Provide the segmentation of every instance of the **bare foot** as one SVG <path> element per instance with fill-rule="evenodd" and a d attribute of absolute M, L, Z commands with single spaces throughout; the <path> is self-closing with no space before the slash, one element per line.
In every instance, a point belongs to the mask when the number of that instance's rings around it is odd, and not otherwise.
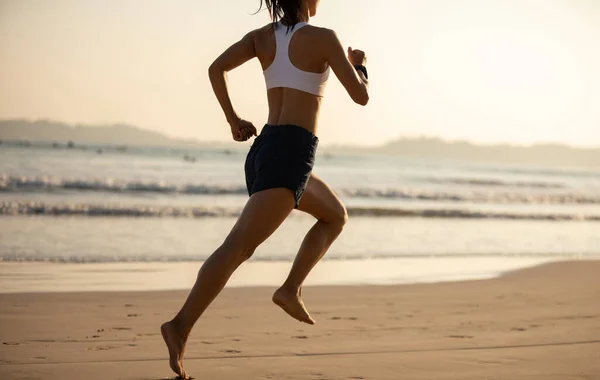
<path fill-rule="evenodd" d="M 272 299 L 274 303 L 281 307 L 284 311 L 292 317 L 302 322 L 313 325 L 316 323 L 309 314 L 304 305 L 299 293 L 291 292 L 287 291 L 280 287 L 274 294 Z"/>
<path fill-rule="evenodd" d="M 182 379 L 192 379 L 185 371 L 182 364 L 183 356 L 185 349 L 186 339 L 182 337 L 173 322 L 166 322 L 161 327 L 161 332 L 164 340 L 168 348 L 170 359 L 170 368 Z"/>

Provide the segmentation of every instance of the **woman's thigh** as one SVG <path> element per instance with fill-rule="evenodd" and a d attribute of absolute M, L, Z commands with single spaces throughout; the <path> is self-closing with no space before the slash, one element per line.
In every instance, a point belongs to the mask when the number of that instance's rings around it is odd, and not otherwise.
<path fill-rule="evenodd" d="M 294 193 L 290 190 L 285 188 L 274 188 L 254 193 L 249 199 L 236 223 L 226 239 L 225 243 L 241 249 L 252 250 L 259 246 L 264 241 L 278 228 L 291 212 L 294 209 L 295 203 Z"/>

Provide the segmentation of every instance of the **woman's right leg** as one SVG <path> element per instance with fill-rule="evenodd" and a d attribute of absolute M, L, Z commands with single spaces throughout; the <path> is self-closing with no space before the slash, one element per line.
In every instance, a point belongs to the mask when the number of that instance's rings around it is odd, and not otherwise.
<path fill-rule="evenodd" d="M 162 333 L 169 350 L 171 369 L 183 378 L 188 378 L 182 366 L 182 360 L 186 342 L 192 328 L 198 319 L 223 288 L 234 271 L 253 254 L 255 249 L 271 235 L 282 223 L 294 208 L 295 202 L 293 192 L 284 188 L 276 188 L 258 192 L 252 195 L 244 208 L 240 217 L 222 245 L 211 255 L 201 267 L 195 284 L 182 308 L 173 320 L 164 324 L 161 328 Z"/>

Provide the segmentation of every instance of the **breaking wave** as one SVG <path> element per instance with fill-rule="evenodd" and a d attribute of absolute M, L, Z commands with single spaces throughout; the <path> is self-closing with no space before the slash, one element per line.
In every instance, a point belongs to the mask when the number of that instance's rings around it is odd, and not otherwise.
<path fill-rule="evenodd" d="M 141 217 L 154 218 L 167 217 L 176 218 L 237 217 L 242 209 L 219 207 L 200 207 L 140 206 L 105 205 L 83 204 L 48 204 L 41 202 L 1 202 L 0 207 L 0 215 L 7 216 L 16 216 L 20 215 L 29 216 L 73 216 L 96 217 Z M 594 215 L 558 213 L 519 213 L 480 211 L 453 209 L 416 209 L 365 207 L 348 207 L 349 216 L 368 217 L 403 217 L 469 219 L 539 220 L 556 221 L 600 221 L 600 215 Z"/>
<path fill-rule="evenodd" d="M 425 178 L 424 181 L 436 184 L 450 184 L 474 186 L 501 187 L 531 188 L 544 189 L 559 189 L 567 187 L 563 184 L 554 182 L 518 181 L 508 181 L 492 179 L 466 178 Z"/>
<path fill-rule="evenodd" d="M 215 186 L 188 184 L 179 186 L 162 182 L 123 181 L 112 179 L 85 180 L 81 179 L 59 179 L 51 177 L 27 177 L 7 176 L 0 176 L 0 191 L 5 192 L 55 192 L 68 190 L 73 191 L 96 191 L 120 193 L 137 193 L 141 192 L 169 194 L 242 194 L 246 193 L 245 187 L 237 186 Z"/>
<path fill-rule="evenodd" d="M 228 185 L 188 184 L 178 185 L 162 182 L 125 181 L 110 179 L 85 180 L 81 179 L 64 179 L 49 177 L 29 177 L 0 175 L 0 192 L 9 193 L 37 192 L 52 193 L 69 191 L 80 192 L 105 192 L 126 194 L 147 193 L 153 194 L 202 195 L 243 195 L 247 194 L 246 186 Z M 544 204 L 600 204 L 600 194 L 585 194 L 564 192 L 558 193 L 535 193 L 508 191 L 482 191 L 472 190 L 440 191 L 421 189 L 388 189 L 363 187 L 365 188 L 345 188 L 335 189 L 338 194 L 349 197 L 368 198 L 378 198 L 454 202 Z M 456 183 L 473 185 L 478 184 L 500 187 L 505 186 L 518 186 L 512 183 L 483 180 L 444 179 L 439 181 L 452 181 Z M 524 187 L 555 188 L 552 184 L 547 184 L 531 182 L 523 185 Z"/>

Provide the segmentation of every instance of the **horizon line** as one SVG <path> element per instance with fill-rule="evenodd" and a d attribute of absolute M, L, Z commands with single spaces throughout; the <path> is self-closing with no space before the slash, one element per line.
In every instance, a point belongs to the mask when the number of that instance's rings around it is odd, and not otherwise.
<path fill-rule="evenodd" d="M 377 144 L 369 145 L 364 145 L 352 143 L 343 144 L 335 143 L 328 143 L 322 144 L 328 148 L 348 148 L 373 149 L 386 147 L 387 145 L 405 140 L 411 141 L 426 140 L 437 140 L 447 144 L 469 144 L 473 146 L 486 147 L 503 146 L 517 148 L 531 148 L 551 145 L 582 150 L 600 150 L 600 142 L 596 145 L 580 145 L 554 141 L 540 141 L 529 143 L 517 143 L 504 141 L 490 142 L 486 142 L 470 140 L 466 138 L 456 139 L 450 139 L 434 135 L 403 135 Z M 45 122 L 61 124 L 71 128 L 81 127 L 86 128 L 104 128 L 118 126 L 123 126 L 160 135 L 165 138 L 174 142 L 179 142 L 207 144 L 213 143 L 226 144 L 236 144 L 232 141 L 218 140 L 201 140 L 196 137 L 173 136 L 163 132 L 152 129 L 141 127 L 137 125 L 125 122 L 115 122 L 95 123 L 79 122 L 71 124 L 67 122 L 49 118 L 0 118 L 0 122 L 11 121 L 24 121 L 33 124 L 37 122 Z"/>

